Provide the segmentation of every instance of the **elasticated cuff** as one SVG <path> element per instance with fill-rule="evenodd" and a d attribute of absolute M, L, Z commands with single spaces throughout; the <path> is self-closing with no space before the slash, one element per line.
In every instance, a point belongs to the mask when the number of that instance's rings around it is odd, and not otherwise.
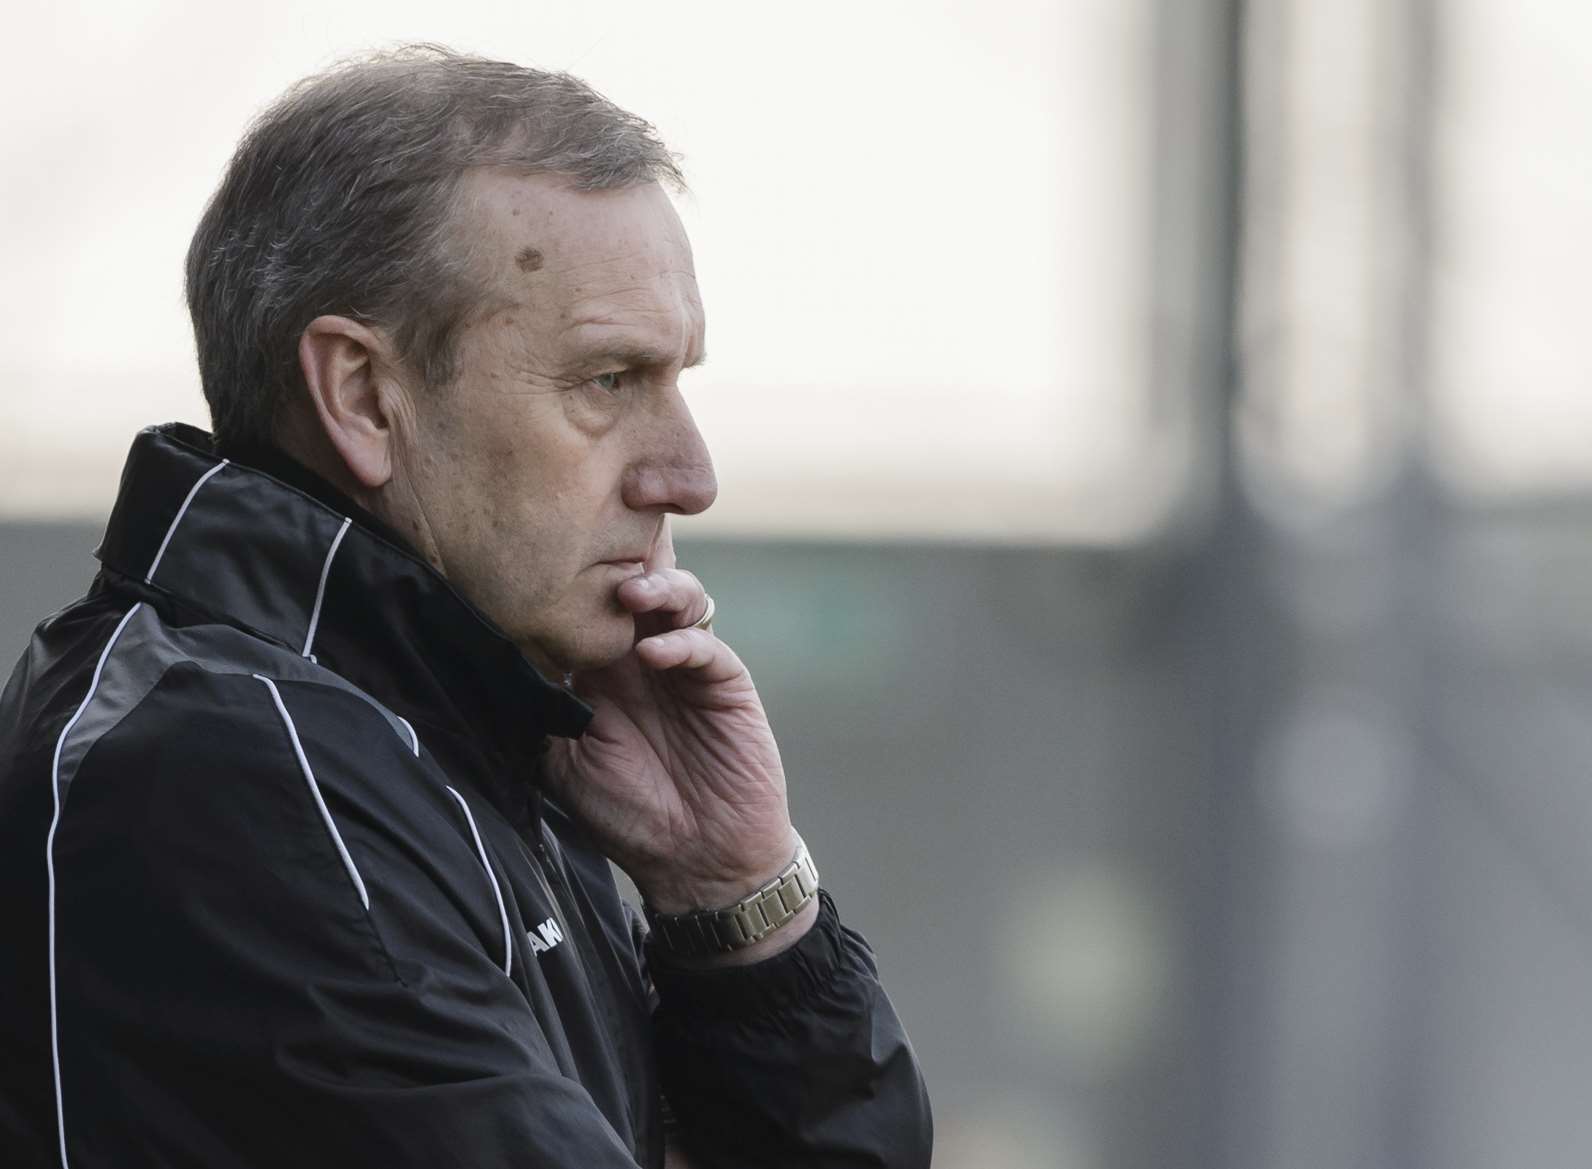
<path fill-rule="evenodd" d="M 740 1017 L 766 1015 L 800 1003 L 829 984 L 844 961 L 841 928 L 836 908 L 827 891 L 819 889 L 820 909 L 814 924 L 796 944 L 778 954 L 751 965 L 704 970 L 689 970 L 667 965 L 667 959 L 649 945 L 649 968 L 663 1004 L 672 1012 L 732 1021 Z"/>

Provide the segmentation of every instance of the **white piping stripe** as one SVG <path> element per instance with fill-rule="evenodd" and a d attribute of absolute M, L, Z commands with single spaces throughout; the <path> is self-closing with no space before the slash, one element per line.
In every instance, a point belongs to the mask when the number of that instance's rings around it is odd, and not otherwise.
<path fill-rule="evenodd" d="M 401 723 L 409 735 L 414 756 L 418 759 L 420 752 L 418 738 L 414 729 L 407 719 L 400 715 L 394 713 L 394 717 Z"/>
<path fill-rule="evenodd" d="M 317 589 L 306 638 L 301 656 L 308 658 L 312 656 L 311 651 L 323 603 L 324 593 L 333 559 L 351 523 L 351 518 L 345 518 L 332 542 L 324 562 Z"/>
<path fill-rule="evenodd" d="M 513 951 L 509 923 L 504 902 L 496 876 L 491 867 L 470 808 L 462 795 L 450 785 L 444 785 L 463 810 L 467 821 L 481 862 L 490 880 L 499 911 L 504 939 L 505 952 L 503 969 L 506 976 L 511 976 Z"/>
<path fill-rule="evenodd" d="M 370 904 L 367 890 L 350 854 L 328 810 L 303 749 L 293 721 L 283 702 L 277 687 L 271 679 L 259 674 L 251 675 L 263 683 L 268 689 L 290 736 L 294 752 L 315 802 L 365 909 L 369 910 Z"/>
<path fill-rule="evenodd" d="M 154 575 L 165 552 L 189 506 L 197 493 L 207 480 L 228 465 L 230 459 L 222 459 L 220 463 L 213 467 L 198 479 L 189 491 L 167 531 L 145 578 L 145 584 L 151 583 Z"/>
<path fill-rule="evenodd" d="M 61 755 L 68 736 L 91 702 L 108 658 L 123 630 L 143 603 L 131 606 L 114 630 L 97 662 L 87 694 L 60 734 L 55 748 L 51 773 L 54 808 L 46 845 L 48 900 L 48 925 L 52 1064 L 60 1154 L 62 1169 L 68 1169 L 60 1064 L 57 1004 L 56 956 L 55 873 L 53 859 L 53 844 L 62 811 L 59 772 Z"/>

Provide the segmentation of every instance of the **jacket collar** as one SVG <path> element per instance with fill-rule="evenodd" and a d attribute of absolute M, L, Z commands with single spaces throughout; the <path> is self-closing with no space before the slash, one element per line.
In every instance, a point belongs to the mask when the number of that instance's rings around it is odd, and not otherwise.
<path fill-rule="evenodd" d="M 104 540 L 95 554 L 106 567 L 225 622 L 316 660 L 417 725 L 423 742 L 442 753 L 477 757 L 484 793 L 515 823 L 523 822 L 531 798 L 529 772 L 548 735 L 579 736 L 592 712 L 572 694 L 542 678 L 504 634 L 388 528 L 309 471 L 276 452 L 241 452 L 238 459 L 221 459 L 205 431 L 177 423 L 142 430 L 133 443 Z"/>

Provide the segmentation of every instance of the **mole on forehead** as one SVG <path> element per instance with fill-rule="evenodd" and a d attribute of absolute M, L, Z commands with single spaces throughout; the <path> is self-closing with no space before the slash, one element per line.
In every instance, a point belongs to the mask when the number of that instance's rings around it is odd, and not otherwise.
<path fill-rule="evenodd" d="M 518 252 L 515 259 L 516 264 L 520 270 L 528 273 L 537 271 L 543 267 L 545 260 L 542 252 L 533 246 L 527 245 Z"/>

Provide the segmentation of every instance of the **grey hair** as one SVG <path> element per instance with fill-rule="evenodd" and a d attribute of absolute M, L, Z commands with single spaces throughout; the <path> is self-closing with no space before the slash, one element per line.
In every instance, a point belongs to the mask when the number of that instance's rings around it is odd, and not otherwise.
<path fill-rule="evenodd" d="M 342 314 L 387 329 L 401 359 L 429 386 L 445 385 L 454 379 L 457 330 L 483 295 L 470 253 L 450 238 L 467 169 L 493 166 L 566 176 L 580 189 L 612 189 L 658 181 L 683 189 L 680 168 L 649 123 L 619 108 L 575 77 L 459 54 L 438 45 L 413 45 L 343 63 L 296 84 L 252 123 L 198 225 L 186 257 L 186 296 L 193 324 L 201 380 L 218 446 L 269 443 L 282 406 L 304 390 L 297 345 L 305 326 L 322 314 Z"/>

